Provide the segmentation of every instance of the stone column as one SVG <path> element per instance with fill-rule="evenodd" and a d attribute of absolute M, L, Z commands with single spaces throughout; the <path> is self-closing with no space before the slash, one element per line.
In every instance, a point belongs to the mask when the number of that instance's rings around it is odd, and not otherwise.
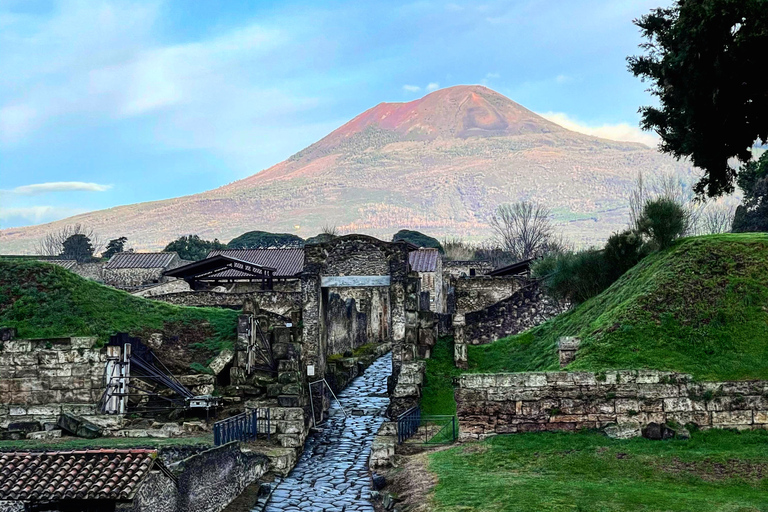
<path fill-rule="evenodd" d="M 465 331 L 466 324 L 464 313 L 456 313 L 453 318 L 454 338 L 454 363 L 457 368 L 466 369 L 468 368 L 467 347 Z"/>

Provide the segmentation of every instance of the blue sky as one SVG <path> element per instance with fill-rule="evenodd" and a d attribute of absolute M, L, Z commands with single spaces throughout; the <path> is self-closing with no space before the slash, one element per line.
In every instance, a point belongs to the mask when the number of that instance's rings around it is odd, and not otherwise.
<path fill-rule="evenodd" d="M 638 52 L 639 34 L 631 20 L 659 6 L 663 1 L 578 1 L 436 2 L 186 1 L 0 1 L 0 226 L 5 228 L 51 221 L 85 211 L 200 192 L 249 176 L 284 159 L 318 139 L 356 115 L 382 101 L 411 101 L 434 89 L 460 84 L 485 84 L 521 104 L 571 128 L 616 139 L 654 142 L 652 137 L 637 130 L 638 107 L 651 101 L 644 85 L 627 72 L 625 57 Z"/>

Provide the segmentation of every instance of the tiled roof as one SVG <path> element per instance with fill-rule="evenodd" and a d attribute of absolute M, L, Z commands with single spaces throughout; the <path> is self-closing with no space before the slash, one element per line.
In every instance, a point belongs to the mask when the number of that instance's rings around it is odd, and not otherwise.
<path fill-rule="evenodd" d="M 56 501 L 66 499 L 86 499 L 131 500 L 146 476 L 157 460 L 157 451 L 146 449 L 102 449 L 96 450 L 49 452 L 10 452 L 0 453 L 0 500 L 33 501 Z"/>
<path fill-rule="evenodd" d="M 59 266 L 64 268 L 68 270 L 73 268 L 77 264 L 77 260 L 65 260 L 45 259 L 41 259 L 41 261 Z"/>
<path fill-rule="evenodd" d="M 165 268 L 169 266 L 176 254 L 175 252 L 142 253 L 128 252 L 121 252 L 112 256 L 105 266 L 106 269 L 133 268 Z"/>
<path fill-rule="evenodd" d="M 437 266 L 440 256 L 438 249 L 434 248 L 423 248 L 409 252 L 409 263 L 412 271 L 421 272 L 437 272 Z"/>
<path fill-rule="evenodd" d="M 275 249 L 243 249 L 221 250 L 211 251 L 207 257 L 210 258 L 220 254 L 248 262 L 254 264 L 275 269 L 272 277 L 292 277 L 303 271 L 304 265 L 304 248 L 277 248 Z M 236 270 L 227 270 L 215 275 L 215 277 L 231 278 L 244 277 L 248 277 L 248 275 Z"/>

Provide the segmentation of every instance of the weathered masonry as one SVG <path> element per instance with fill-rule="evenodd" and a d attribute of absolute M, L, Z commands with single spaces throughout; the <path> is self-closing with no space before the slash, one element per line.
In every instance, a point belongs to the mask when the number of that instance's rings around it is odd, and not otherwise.
<path fill-rule="evenodd" d="M 651 423 L 695 424 L 700 428 L 730 428 L 745 429 L 768 428 L 768 381 L 693 382 L 691 375 L 649 370 L 625 370 L 600 372 L 545 372 L 502 374 L 463 374 L 455 391 L 461 439 L 480 439 L 497 434 L 554 430 L 574 430 L 582 428 L 600 428 L 615 424 L 622 437 L 638 436 L 642 427 Z"/>
<path fill-rule="evenodd" d="M 105 284 L 127 290 L 134 290 L 144 287 L 168 281 L 163 273 L 186 263 L 174 252 L 144 253 L 124 252 L 113 255 L 103 268 L 102 277 Z"/>

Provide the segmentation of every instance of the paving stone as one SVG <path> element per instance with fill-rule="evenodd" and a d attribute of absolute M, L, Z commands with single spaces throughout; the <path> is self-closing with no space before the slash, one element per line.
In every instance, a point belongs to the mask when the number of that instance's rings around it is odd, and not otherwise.
<path fill-rule="evenodd" d="M 384 415 L 389 401 L 386 397 L 386 381 L 391 372 L 391 355 L 387 354 L 377 360 L 361 375 L 353 380 L 338 396 L 341 407 L 334 401 L 329 412 L 329 416 L 321 431 L 311 434 L 306 443 L 304 451 L 291 473 L 278 485 L 265 509 L 266 512 L 330 511 L 361 512 L 374 512 L 370 499 L 370 486 L 367 463 L 373 438 L 380 426 L 386 419 Z"/>

